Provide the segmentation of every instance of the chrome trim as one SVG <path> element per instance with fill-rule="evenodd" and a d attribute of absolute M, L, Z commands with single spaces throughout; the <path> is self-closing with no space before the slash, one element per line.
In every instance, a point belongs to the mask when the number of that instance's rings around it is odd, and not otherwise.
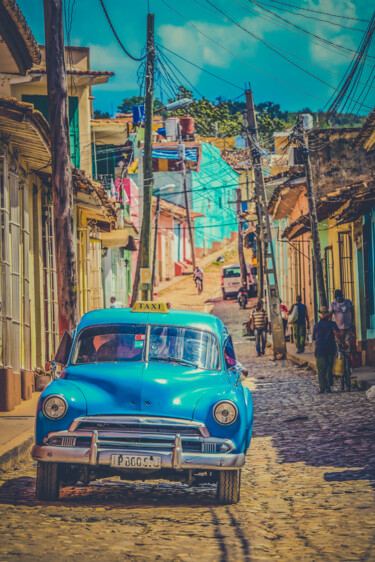
<path fill-rule="evenodd" d="M 182 452 L 180 460 L 178 461 L 179 469 L 222 470 L 240 469 L 245 463 L 245 457 L 244 453 L 234 454 L 208 454 L 202 453 L 198 454 L 186 453 Z M 90 464 L 90 449 L 84 448 L 68 448 L 39 445 L 34 445 L 31 454 L 33 459 L 37 461 L 50 462 L 56 462 L 78 464 Z M 98 452 L 97 461 L 97 465 L 102 466 L 111 466 L 111 458 L 113 454 L 119 454 L 118 450 L 107 450 Z M 157 453 L 161 458 L 161 469 L 169 468 L 173 468 L 172 460 L 174 452 L 169 453 Z M 127 455 L 140 455 L 139 451 L 134 451 L 128 450 Z M 153 452 L 148 453 L 147 448 L 141 453 L 148 454 L 156 454 Z M 174 449 L 178 448 L 175 445 Z"/>
<path fill-rule="evenodd" d="M 181 438 L 179 434 L 177 434 L 174 441 L 174 445 L 172 453 L 172 467 L 176 469 L 180 469 L 182 460 L 182 454 L 183 450 L 182 449 Z"/>
<path fill-rule="evenodd" d="M 92 437 L 91 442 L 89 453 L 89 464 L 92 465 L 97 465 L 98 461 L 98 431 L 94 430 L 92 433 Z"/>
<path fill-rule="evenodd" d="M 173 425 L 181 427 L 189 427 L 198 429 L 203 437 L 210 437 L 210 434 L 204 423 L 192 420 L 185 420 L 177 418 L 156 417 L 146 416 L 83 416 L 85 417 L 76 418 L 71 424 L 68 431 L 71 432 L 77 431 L 77 427 L 84 422 L 88 422 L 108 424 L 112 423 L 115 424 L 124 424 L 135 425 L 140 424 L 147 427 L 147 425 Z"/>
<path fill-rule="evenodd" d="M 221 400 L 216 403 L 213 409 L 213 416 L 216 423 L 225 427 L 232 425 L 238 418 L 238 408 L 236 404 L 232 401 L 227 399 L 223 399 L 225 400 Z M 234 407 L 236 411 L 236 415 L 235 419 L 231 422 L 229 423 L 225 423 L 219 422 L 215 416 L 215 411 L 218 406 L 223 403 L 230 403 Z"/>
<path fill-rule="evenodd" d="M 42 406 L 42 411 L 45 417 L 53 421 L 62 419 L 66 414 L 68 409 L 68 405 L 67 401 L 64 396 L 63 396 L 59 394 L 51 394 L 44 399 Z M 59 398 L 64 402 L 65 406 L 65 411 L 63 415 L 57 418 L 53 418 L 46 414 L 45 409 L 45 405 L 47 401 L 52 398 Z"/>

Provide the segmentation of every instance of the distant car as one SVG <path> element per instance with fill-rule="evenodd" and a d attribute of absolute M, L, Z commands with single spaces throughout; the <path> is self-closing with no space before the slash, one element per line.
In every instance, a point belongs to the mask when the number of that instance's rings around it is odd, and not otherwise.
<path fill-rule="evenodd" d="M 232 265 L 227 265 L 222 267 L 221 284 L 222 292 L 224 300 L 225 300 L 229 297 L 237 296 L 237 294 L 242 285 L 241 278 L 241 270 L 239 264 Z M 257 268 L 247 265 L 247 274 L 248 296 L 251 297 L 255 297 L 257 293 Z"/>
<path fill-rule="evenodd" d="M 230 335 L 220 319 L 212 315 L 188 311 L 170 310 L 163 303 L 137 303 L 134 309 L 96 310 L 83 316 L 73 337 L 66 331 L 55 359 L 66 365 L 60 377 L 49 384 L 39 398 L 36 417 L 36 442 L 32 450 L 33 459 L 38 461 L 36 495 L 40 500 L 56 500 L 59 496 L 60 485 L 73 485 L 79 481 L 86 483 L 101 477 L 119 476 L 124 480 L 164 479 L 184 482 L 190 485 L 206 482 L 217 483 L 217 500 L 223 504 L 236 503 L 240 497 L 240 474 L 251 439 L 253 420 L 252 399 L 249 389 L 241 385 L 242 368 L 236 360 Z"/>

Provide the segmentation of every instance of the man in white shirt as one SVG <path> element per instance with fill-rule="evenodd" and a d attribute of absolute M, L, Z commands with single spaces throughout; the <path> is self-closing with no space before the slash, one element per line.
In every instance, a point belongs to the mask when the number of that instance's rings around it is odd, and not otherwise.
<path fill-rule="evenodd" d="M 110 308 L 123 308 L 123 303 L 119 301 L 116 300 L 116 297 L 112 296 L 110 299 Z"/>

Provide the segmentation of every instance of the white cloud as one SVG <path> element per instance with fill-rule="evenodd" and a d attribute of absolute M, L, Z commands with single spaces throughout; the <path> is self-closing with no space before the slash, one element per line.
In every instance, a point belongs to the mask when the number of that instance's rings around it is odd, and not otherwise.
<path fill-rule="evenodd" d="M 115 72 L 115 76 L 109 79 L 109 82 L 104 86 L 107 91 L 133 90 L 138 88 L 137 81 L 137 71 L 139 63 L 131 60 L 117 47 L 117 44 L 113 43 L 105 46 L 94 44 L 87 45 L 90 49 L 90 67 L 94 70 L 102 70 Z"/>

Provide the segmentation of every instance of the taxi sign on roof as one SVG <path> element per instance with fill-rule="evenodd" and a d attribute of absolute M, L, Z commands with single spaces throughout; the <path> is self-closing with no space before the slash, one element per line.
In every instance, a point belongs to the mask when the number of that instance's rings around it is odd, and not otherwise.
<path fill-rule="evenodd" d="M 132 309 L 132 312 L 147 312 L 164 313 L 168 313 L 169 311 L 167 306 L 166 303 L 155 302 L 149 301 L 137 301 L 134 305 Z"/>

